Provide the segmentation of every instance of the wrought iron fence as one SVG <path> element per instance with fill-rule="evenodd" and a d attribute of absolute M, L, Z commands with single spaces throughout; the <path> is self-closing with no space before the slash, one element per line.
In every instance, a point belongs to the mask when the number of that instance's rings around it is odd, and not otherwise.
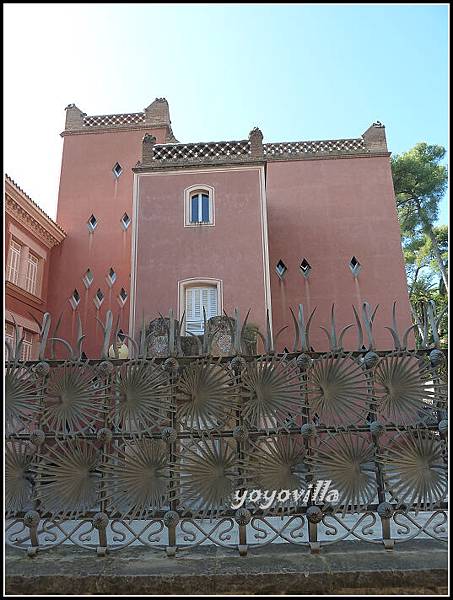
<path fill-rule="evenodd" d="M 7 543 L 32 554 L 66 543 L 104 553 L 139 544 L 171 556 L 207 542 L 236 549 L 244 556 L 248 548 L 277 542 L 297 544 L 315 553 L 327 544 L 344 539 L 357 539 L 390 547 L 418 536 L 446 539 L 447 501 L 447 389 L 444 375 L 445 353 L 437 347 L 436 333 L 432 331 L 433 347 L 407 350 L 407 333 L 400 337 L 393 314 L 394 352 L 379 352 L 374 348 L 371 307 L 363 306 L 366 345 L 357 313 L 358 348 L 354 353 L 342 350 L 342 334 L 337 335 L 333 310 L 329 337 L 331 351 L 324 353 L 310 351 L 309 322 L 305 323 L 302 309 L 294 316 L 295 334 L 294 352 L 274 354 L 271 328 L 263 338 L 265 354 L 253 356 L 243 354 L 241 341 L 247 319 L 242 324 L 238 310 L 231 325 L 231 352 L 224 356 L 212 357 L 211 348 L 215 333 L 206 325 L 198 356 L 181 356 L 178 324 L 171 312 L 167 321 L 169 357 L 147 357 L 145 326 L 138 341 L 128 338 L 134 353 L 131 359 L 107 358 L 113 326 L 111 313 L 107 315 L 100 360 L 82 360 L 83 333 L 79 331 L 76 352 L 67 341 L 50 334 L 50 314 L 43 318 L 39 361 L 19 362 L 21 340 L 10 351 L 11 360 L 6 363 L 5 436 Z M 71 358 L 61 361 L 47 358 L 48 347 L 58 341 L 65 346 Z M 437 324 L 433 307 L 430 324 Z"/>

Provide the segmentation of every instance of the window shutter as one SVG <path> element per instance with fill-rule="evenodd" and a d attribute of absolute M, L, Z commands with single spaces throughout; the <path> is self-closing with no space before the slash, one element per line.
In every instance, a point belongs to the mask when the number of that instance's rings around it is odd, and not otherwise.
<path fill-rule="evenodd" d="M 203 288 L 186 288 L 186 331 L 200 335 L 204 333 L 204 322 L 203 307 L 205 308 L 206 316 L 206 320 L 218 314 L 217 292 L 217 287 L 211 286 Z"/>
<path fill-rule="evenodd" d="M 186 291 L 186 328 L 187 332 L 196 333 L 194 334 L 202 333 L 202 317 L 200 288 L 188 288 Z"/>
<path fill-rule="evenodd" d="M 32 351 L 33 343 L 33 335 L 31 332 L 23 330 L 23 343 L 22 347 L 21 360 L 24 361 L 31 360 Z"/>
<path fill-rule="evenodd" d="M 36 293 L 37 273 L 38 263 L 38 259 L 30 254 L 28 258 L 27 268 L 26 283 L 26 290 L 34 294 Z"/>
<path fill-rule="evenodd" d="M 8 270 L 8 280 L 14 283 L 14 284 L 18 284 L 19 274 L 19 269 L 21 253 L 21 246 L 15 242 L 11 240 L 10 251 L 10 256 Z"/>
<path fill-rule="evenodd" d="M 209 317 L 209 300 L 208 302 L 209 296 L 209 289 L 207 288 L 203 288 L 201 289 L 202 303 L 202 307 L 204 307 L 206 315 L 206 319 L 210 318 Z M 201 310 L 201 316 L 203 320 L 203 310 Z"/>
<path fill-rule="evenodd" d="M 13 351 L 14 352 L 16 342 L 15 337 L 15 329 L 13 325 L 13 324 L 6 322 L 5 325 L 5 338 L 10 344 Z M 9 357 L 9 352 L 7 348 L 5 348 L 5 353 L 7 361 L 8 360 L 12 360 L 12 357 Z"/>
<path fill-rule="evenodd" d="M 186 290 L 186 302 L 185 309 L 186 313 L 185 315 L 186 323 L 186 327 L 187 331 L 190 331 L 191 324 L 193 320 L 193 289 L 189 288 L 187 289 Z"/>
<path fill-rule="evenodd" d="M 208 298 L 208 303 L 207 316 L 208 320 L 210 318 L 218 315 L 217 294 L 217 288 L 215 287 L 211 287 L 210 289 L 209 287 Z"/>
<path fill-rule="evenodd" d="M 201 290 L 198 288 L 194 288 L 193 293 L 193 315 L 194 321 L 200 322 L 198 321 L 200 321 L 202 317 L 201 298 Z"/>

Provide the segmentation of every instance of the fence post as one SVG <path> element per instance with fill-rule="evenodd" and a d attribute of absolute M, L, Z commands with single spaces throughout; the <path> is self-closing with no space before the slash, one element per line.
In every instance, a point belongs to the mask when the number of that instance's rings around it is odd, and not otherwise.
<path fill-rule="evenodd" d="M 166 548 L 166 553 L 168 557 L 175 557 L 176 553 L 176 526 L 179 521 L 179 514 L 175 511 L 171 510 L 166 512 L 163 518 L 164 524 L 168 530 L 168 545 Z"/>
<path fill-rule="evenodd" d="M 322 520 L 323 516 L 323 511 L 317 506 L 313 505 L 308 508 L 306 513 L 309 524 L 309 541 L 311 553 L 316 553 L 317 555 L 320 551 L 320 543 L 318 540 L 317 532 L 318 523 Z"/>
<path fill-rule="evenodd" d="M 113 363 L 108 360 L 103 360 L 98 367 L 99 376 L 106 390 L 110 392 L 105 395 L 104 406 L 105 412 L 102 427 L 96 434 L 102 450 L 101 461 L 102 468 L 107 464 L 107 454 L 109 445 L 113 442 L 113 432 L 108 426 L 108 414 L 111 409 L 110 403 L 115 402 L 116 392 L 115 386 L 116 384 L 115 378 L 116 374 Z M 99 541 L 99 545 L 96 550 L 98 556 L 105 556 L 108 550 L 107 537 L 106 531 L 108 526 L 109 520 L 107 513 L 107 504 L 105 498 L 106 493 L 104 469 L 101 470 L 100 493 L 100 512 L 94 515 L 92 522 L 94 527 L 98 530 Z"/>
<path fill-rule="evenodd" d="M 246 556 L 248 549 L 246 527 L 251 519 L 251 514 L 249 510 L 244 508 L 241 508 L 236 511 L 235 516 L 235 520 L 239 527 L 239 541 L 238 548 L 240 556 Z"/>
<path fill-rule="evenodd" d="M 171 424 L 170 428 L 166 428 L 163 433 L 163 437 L 169 446 L 169 464 L 173 466 L 176 459 L 177 450 L 177 437 L 178 427 L 176 415 L 176 402 L 175 391 L 176 379 L 178 375 L 179 363 L 173 355 L 165 361 L 163 367 L 169 373 L 170 388 L 170 392 L 172 399 L 172 409 L 169 414 Z M 169 498 L 170 510 L 164 514 L 163 521 L 168 530 L 168 545 L 166 548 L 166 553 L 168 557 L 175 557 L 177 548 L 176 541 L 176 527 L 179 521 L 179 515 L 176 510 L 177 506 L 176 482 L 174 469 L 170 467 Z M 171 346 L 169 350 L 173 351 L 175 349 Z M 172 319 L 172 312 L 169 317 Z M 170 327 L 174 326 L 171 322 Z"/>
<path fill-rule="evenodd" d="M 242 476 L 242 470 L 241 466 L 245 456 L 244 449 L 244 445 L 248 437 L 248 432 L 245 426 L 242 414 L 243 387 L 242 386 L 242 371 L 246 368 L 247 364 L 243 356 L 237 355 L 230 362 L 230 367 L 234 374 L 236 392 L 238 400 L 238 407 L 236 411 L 236 426 L 233 432 L 233 437 L 236 441 L 239 461 L 239 475 Z M 235 516 L 235 520 L 239 528 L 239 540 L 238 549 L 240 556 L 246 556 L 248 549 L 246 527 L 251 519 L 251 513 L 244 506 L 236 511 Z M 242 492 L 247 490 L 241 488 Z"/>
<path fill-rule="evenodd" d="M 31 557 L 36 555 L 39 549 L 39 544 L 37 532 L 38 526 L 40 521 L 40 517 L 38 511 L 32 510 L 25 513 L 23 521 L 25 526 L 29 528 L 30 532 L 31 547 L 27 548 L 27 554 Z"/>
<path fill-rule="evenodd" d="M 385 500 L 385 483 L 380 463 L 377 459 L 380 453 L 380 448 L 379 437 L 385 430 L 385 426 L 377 420 L 377 416 L 375 404 L 374 368 L 379 362 L 379 356 L 374 352 L 370 351 L 365 354 L 363 361 L 367 371 L 367 375 L 369 386 L 370 397 L 372 398 L 369 416 L 370 424 L 370 429 L 374 450 L 376 473 L 376 478 L 378 498 L 379 504 L 377 508 L 377 512 L 381 520 L 382 536 L 383 543 L 386 550 L 392 550 L 394 546 L 394 542 L 391 538 L 390 520 L 393 513 L 393 509 L 390 503 Z"/>
<path fill-rule="evenodd" d="M 390 521 L 393 514 L 393 509 L 392 505 L 388 502 L 381 502 L 377 508 L 377 512 L 381 520 L 382 530 L 383 543 L 386 550 L 393 550 L 394 546 L 395 540 L 391 539 Z"/>
<path fill-rule="evenodd" d="M 99 540 L 99 544 L 96 550 L 98 556 L 106 556 L 108 548 L 107 545 L 107 537 L 106 530 L 109 522 L 109 518 L 105 512 L 100 512 L 95 514 L 93 518 L 93 526 L 98 530 Z"/>

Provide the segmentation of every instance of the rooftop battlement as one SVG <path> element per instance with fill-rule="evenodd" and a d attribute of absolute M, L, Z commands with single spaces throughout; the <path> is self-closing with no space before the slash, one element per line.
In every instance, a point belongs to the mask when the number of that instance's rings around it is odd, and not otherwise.
<path fill-rule="evenodd" d="M 168 101 L 164 98 L 156 98 L 152 103 L 141 112 L 100 115 L 88 115 L 80 110 L 75 104 L 69 104 L 66 108 L 66 114 L 65 129 L 61 136 L 75 134 L 102 132 L 116 130 L 124 130 L 158 128 L 167 128 L 168 132 L 168 142 L 178 142 L 172 133 Z"/>
<path fill-rule="evenodd" d="M 176 143 L 156 144 L 156 137 L 146 134 L 143 139 L 142 156 L 142 161 L 136 165 L 137 170 L 167 166 L 181 166 L 199 164 L 228 163 L 259 161 L 294 160 L 351 156 L 366 156 L 380 154 L 388 154 L 385 132 L 385 127 L 379 122 L 375 122 L 358 138 L 353 138 L 326 140 L 263 143 L 263 135 L 260 129 L 256 127 L 250 132 L 248 139 L 229 141 L 186 143 Z"/>

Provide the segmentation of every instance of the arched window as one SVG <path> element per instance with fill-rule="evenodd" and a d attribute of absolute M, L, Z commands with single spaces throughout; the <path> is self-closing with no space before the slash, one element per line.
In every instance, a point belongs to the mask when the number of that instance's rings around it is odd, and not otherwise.
<path fill-rule="evenodd" d="M 204 333 L 204 320 L 203 307 L 205 310 L 207 320 L 212 317 L 218 315 L 218 299 L 217 286 L 207 286 L 205 287 L 187 287 L 185 291 L 186 328 L 186 332 L 201 335 Z"/>
<path fill-rule="evenodd" d="M 205 193 L 201 192 L 191 193 L 190 200 L 190 223 L 210 223 L 210 216 L 209 195 Z"/>
<path fill-rule="evenodd" d="M 209 278 L 197 279 L 193 278 L 178 282 L 179 306 L 179 318 L 185 313 L 183 328 L 187 336 L 190 333 L 201 336 L 204 332 L 204 323 L 203 308 L 204 308 L 207 320 L 215 316 L 221 315 L 223 310 L 222 295 L 222 282 L 217 279 Z"/>
<path fill-rule="evenodd" d="M 185 226 L 214 225 L 214 191 L 212 187 L 208 186 L 192 186 L 185 190 Z"/>

